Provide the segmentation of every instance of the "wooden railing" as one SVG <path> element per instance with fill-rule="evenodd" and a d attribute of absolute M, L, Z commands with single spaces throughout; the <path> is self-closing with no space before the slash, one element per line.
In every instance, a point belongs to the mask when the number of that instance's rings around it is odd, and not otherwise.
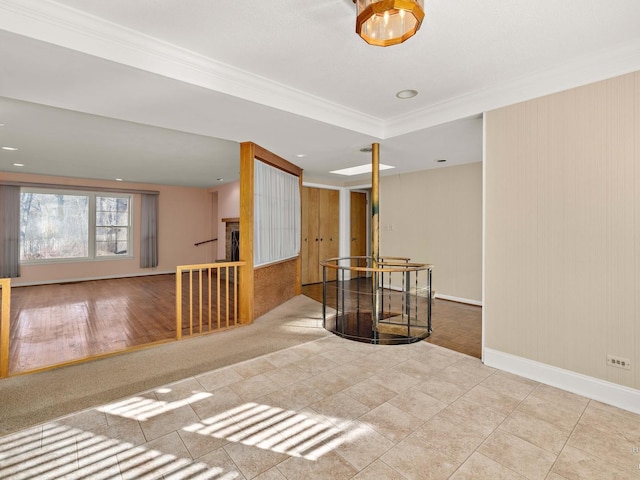
<path fill-rule="evenodd" d="M 221 262 L 209 264 L 178 266 L 176 270 L 176 339 L 180 340 L 185 336 L 196 336 L 227 329 L 240 324 L 238 305 L 238 296 L 239 284 L 238 279 L 239 267 L 246 264 L 243 262 Z M 11 279 L 0 279 L 1 308 L 0 313 L 0 378 L 9 377 L 10 341 L 10 321 Z"/>
<path fill-rule="evenodd" d="M 180 340 L 184 336 L 197 336 L 233 327 L 240 324 L 238 308 L 238 267 L 245 265 L 245 262 L 220 262 L 208 264 L 178 266 L 176 270 L 176 339 Z"/>
<path fill-rule="evenodd" d="M 10 328 L 10 310 L 11 288 L 11 282 L 9 278 L 4 279 L 0 279 L 1 302 L 0 317 L 0 378 L 6 378 L 9 374 L 9 350 Z"/>
<path fill-rule="evenodd" d="M 219 239 L 215 238 L 212 238 L 214 239 L 211 239 L 195 243 L 194 246 L 198 246 L 204 244 L 216 241 Z"/>

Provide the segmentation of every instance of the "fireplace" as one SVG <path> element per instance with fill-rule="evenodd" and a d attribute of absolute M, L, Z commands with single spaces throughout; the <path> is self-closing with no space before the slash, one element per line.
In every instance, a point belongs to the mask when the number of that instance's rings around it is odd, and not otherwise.
<path fill-rule="evenodd" d="M 231 233 L 231 242 L 230 257 L 230 261 L 239 261 L 239 242 L 240 234 L 239 230 L 232 230 Z"/>
<path fill-rule="evenodd" d="M 239 218 L 223 218 L 222 221 L 226 224 L 225 233 L 225 261 L 239 261 L 239 243 L 240 239 L 239 224 Z"/>

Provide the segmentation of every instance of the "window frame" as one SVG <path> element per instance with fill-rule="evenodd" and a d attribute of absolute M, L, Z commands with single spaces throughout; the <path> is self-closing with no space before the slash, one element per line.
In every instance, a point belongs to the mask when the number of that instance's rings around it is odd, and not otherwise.
<path fill-rule="evenodd" d="M 20 258 L 19 263 L 23 265 L 52 264 L 103 261 L 130 260 L 134 258 L 133 245 L 133 235 L 134 231 L 132 222 L 133 218 L 133 194 L 124 192 L 100 191 L 99 189 L 93 190 L 82 190 L 58 188 L 47 188 L 23 186 L 20 191 L 21 199 L 23 193 L 34 193 L 52 195 L 81 196 L 88 198 L 88 243 L 87 256 L 81 257 L 47 258 L 31 259 L 33 260 Z M 129 203 L 128 214 L 127 255 L 122 255 L 115 254 L 111 255 L 97 255 L 97 227 L 96 223 L 97 205 L 96 197 L 119 198 L 127 198 Z M 22 211 L 19 218 L 22 224 Z M 22 243 L 23 239 L 21 237 L 21 252 L 22 254 Z"/>

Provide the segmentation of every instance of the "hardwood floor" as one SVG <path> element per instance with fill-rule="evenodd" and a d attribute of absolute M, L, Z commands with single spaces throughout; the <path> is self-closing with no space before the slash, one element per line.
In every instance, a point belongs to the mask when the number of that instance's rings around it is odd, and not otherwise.
<path fill-rule="evenodd" d="M 482 343 L 482 307 L 439 299 L 434 299 L 432 306 L 432 325 L 433 331 L 427 342 L 481 359 Z"/>
<path fill-rule="evenodd" d="M 10 374 L 27 371 L 92 356 L 108 353 L 175 337 L 175 275 L 157 275 L 153 276 L 12 288 L 12 307 L 10 339 Z"/>
<path fill-rule="evenodd" d="M 10 343 L 10 374 L 15 374 L 159 342 L 173 340 L 176 336 L 175 274 L 138 277 L 12 288 Z M 198 313 L 194 313 L 194 327 L 191 333 L 187 324 L 189 316 L 188 295 L 184 292 L 183 297 L 183 336 L 200 333 Z M 223 295 L 221 306 L 223 320 L 220 327 L 225 328 L 235 323 L 232 308 L 230 314 L 230 325 L 226 324 L 226 299 Z M 209 327 L 205 317 L 202 330 L 203 334 L 218 329 L 217 320 Z M 208 310 L 207 299 L 203 298 L 203 308 L 206 314 Z M 183 278 L 183 292 L 187 290 L 189 281 Z M 193 305 L 199 304 L 197 287 Z M 217 308 L 214 300 L 211 307 L 215 316 Z M 203 284 L 206 293 L 206 275 Z"/>
<path fill-rule="evenodd" d="M 482 307 L 439 299 L 434 299 L 432 303 L 432 334 L 424 341 L 481 359 Z M 320 302 L 323 302 L 323 288 L 322 283 L 302 286 L 302 293 Z M 328 302 L 331 306 L 332 302 L 329 297 Z M 345 302 L 350 301 L 346 298 Z"/>
<path fill-rule="evenodd" d="M 169 341 L 175 338 L 175 275 L 155 275 L 141 277 L 12 288 L 10 346 L 10 374 L 20 373 L 145 345 L 156 342 Z M 481 308 L 438 299 L 433 302 L 432 319 L 433 333 L 426 341 L 479 358 L 481 350 Z M 322 303 L 322 283 L 302 287 L 302 293 Z M 183 335 L 189 334 L 185 325 Z M 182 306 L 187 311 L 186 300 Z"/>

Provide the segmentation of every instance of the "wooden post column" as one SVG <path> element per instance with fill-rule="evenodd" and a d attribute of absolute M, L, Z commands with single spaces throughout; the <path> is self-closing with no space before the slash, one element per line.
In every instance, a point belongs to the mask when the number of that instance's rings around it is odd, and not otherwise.
<path fill-rule="evenodd" d="M 239 318 L 241 323 L 252 323 L 254 319 L 254 241 L 253 237 L 254 213 L 254 172 L 255 144 L 250 142 L 240 143 L 240 219 L 239 223 L 240 239 L 239 252 L 240 260 L 246 262 L 244 266 L 239 267 Z"/>
<path fill-rule="evenodd" d="M 372 266 L 374 269 L 378 267 L 379 255 L 379 143 L 372 143 L 372 192 L 371 213 L 372 217 L 371 224 L 371 246 Z M 379 315 L 380 302 L 379 277 L 379 273 L 374 271 L 372 279 L 372 316 L 374 324 L 377 329 L 377 322 L 380 320 Z"/>

